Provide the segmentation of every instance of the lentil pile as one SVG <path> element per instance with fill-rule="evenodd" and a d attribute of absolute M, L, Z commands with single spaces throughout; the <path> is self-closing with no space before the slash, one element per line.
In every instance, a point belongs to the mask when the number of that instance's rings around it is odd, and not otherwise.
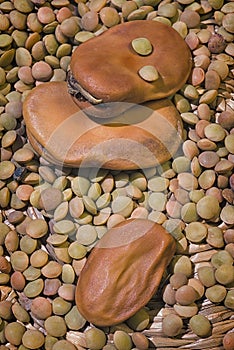
<path fill-rule="evenodd" d="M 95 0 L 85 1 L 51 0 L 20 0 L 0 1 L 0 124 L 1 146 L 0 179 L 0 349 L 92 350 L 169 349 L 175 348 L 202 349 L 234 349 L 234 308 L 234 177 L 233 173 L 234 161 L 234 67 L 234 2 L 219 0 L 162 0 Z M 113 171 L 92 169 L 82 170 L 56 167 L 36 155 L 27 140 L 22 113 L 22 102 L 33 87 L 48 81 L 65 81 L 74 47 L 119 23 L 133 20 L 151 20 L 165 23 L 177 30 L 187 43 L 193 55 L 193 70 L 185 86 L 171 98 L 184 122 L 184 140 L 175 158 L 158 167 L 139 171 Z M 77 279 L 91 249 L 109 228 L 129 217 L 134 218 L 147 218 L 163 225 L 177 241 L 177 251 L 164 277 L 157 295 L 142 309 L 124 323 L 113 327 L 99 328 L 87 323 L 75 305 L 74 297 Z"/>

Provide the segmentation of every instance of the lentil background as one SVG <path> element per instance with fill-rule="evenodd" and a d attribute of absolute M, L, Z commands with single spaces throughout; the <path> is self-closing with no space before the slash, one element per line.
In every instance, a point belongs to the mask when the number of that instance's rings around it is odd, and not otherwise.
<path fill-rule="evenodd" d="M 1 149 L 0 178 L 0 349 L 44 349 L 48 350 L 73 349 L 167 349 L 179 348 L 198 349 L 233 349 L 234 279 L 233 261 L 234 253 L 234 101 L 234 67 L 234 2 L 219 0 L 162 0 L 95 0 L 85 1 L 51 0 L 20 0 L 0 1 L 0 127 Z M 192 72 L 187 84 L 171 98 L 184 121 L 184 141 L 176 157 L 159 167 L 145 170 L 122 172 L 92 169 L 80 172 L 74 169 L 56 167 L 36 155 L 27 141 L 22 113 L 22 103 L 32 88 L 47 81 L 65 81 L 71 56 L 75 47 L 119 23 L 138 19 L 161 21 L 177 30 L 191 49 L 193 60 Z M 77 279 L 91 249 L 109 228 L 129 217 L 147 218 L 163 225 L 177 239 L 177 252 L 167 271 L 157 294 L 144 308 L 123 324 L 103 329 L 89 325 L 79 313 L 74 303 L 74 293 Z"/>

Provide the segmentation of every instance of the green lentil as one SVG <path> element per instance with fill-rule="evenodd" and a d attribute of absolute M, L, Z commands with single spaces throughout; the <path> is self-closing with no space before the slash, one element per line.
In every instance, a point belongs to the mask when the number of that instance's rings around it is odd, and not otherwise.
<path fill-rule="evenodd" d="M 148 327 L 149 321 L 149 315 L 145 309 L 140 309 L 137 313 L 128 319 L 127 322 L 128 326 L 135 331 L 141 331 Z"/>
<path fill-rule="evenodd" d="M 91 328 L 85 332 L 85 339 L 88 347 L 92 350 L 100 349 L 104 347 L 106 343 L 106 336 L 104 332 L 100 329 L 93 327 Z"/>
<path fill-rule="evenodd" d="M 134 51 L 140 55 L 146 56 L 147 55 L 151 54 L 153 49 L 151 44 L 149 40 L 147 38 L 141 37 L 143 38 L 137 38 L 132 40 L 131 44 Z"/>
<path fill-rule="evenodd" d="M 114 343 L 114 344 L 118 350 L 130 350 L 132 347 L 132 343 L 131 338 L 126 332 L 119 330 L 117 330 L 114 334 L 114 339 L 113 337 Z"/>
<path fill-rule="evenodd" d="M 200 337 L 206 337 L 210 336 L 212 328 L 210 321 L 205 316 L 201 315 L 195 315 L 190 319 L 189 324 L 193 332 Z"/>
<path fill-rule="evenodd" d="M 148 82 L 152 82 L 156 81 L 159 77 L 159 74 L 157 70 L 154 66 L 148 65 L 147 66 L 143 66 L 138 72 L 138 73 L 142 79 L 143 77 L 143 79 Z"/>

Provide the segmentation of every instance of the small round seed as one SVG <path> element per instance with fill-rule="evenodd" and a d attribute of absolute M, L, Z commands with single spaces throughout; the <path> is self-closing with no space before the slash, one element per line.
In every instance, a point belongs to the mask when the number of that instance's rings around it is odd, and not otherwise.
<path fill-rule="evenodd" d="M 12 288 L 18 291 L 23 291 L 24 288 L 26 284 L 26 281 L 24 275 L 19 271 L 14 271 L 11 276 L 10 279 L 11 284 Z"/>
<path fill-rule="evenodd" d="M 102 22 L 105 26 L 109 28 L 114 26 L 118 24 L 120 21 L 120 17 L 118 12 L 115 8 L 109 7 L 103 7 L 100 12 L 100 18 Z"/>
<path fill-rule="evenodd" d="M 44 323 L 45 329 L 48 333 L 50 335 L 54 337 L 61 337 L 65 335 L 67 330 L 66 324 L 63 318 L 60 316 L 54 315 L 56 316 L 51 316 L 45 320 L 45 325 Z"/>
<path fill-rule="evenodd" d="M 16 190 L 16 194 L 19 199 L 23 201 L 28 201 L 30 198 L 30 196 L 33 191 L 33 187 L 30 185 L 22 184 L 24 185 L 20 185 Z"/>
<path fill-rule="evenodd" d="M 210 226 L 212 227 L 208 227 L 208 232 L 207 237 L 206 239 L 207 243 L 216 248 L 222 248 L 224 245 L 224 236 L 222 230 L 218 227 L 214 227 Z"/>
<path fill-rule="evenodd" d="M 147 327 L 149 323 L 149 315 L 145 309 L 140 309 L 137 313 L 128 319 L 127 322 L 128 326 L 135 331 L 141 331 Z"/>
<path fill-rule="evenodd" d="M 191 260 L 186 256 L 184 255 L 180 257 L 175 264 L 174 269 L 174 273 L 182 273 L 186 275 L 188 278 L 191 275 L 192 271 L 192 265 Z"/>
<path fill-rule="evenodd" d="M 130 1 L 132 0 L 128 1 L 127 1 L 123 3 L 122 8 L 122 14 L 124 18 L 127 18 L 131 13 L 137 9 L 137 5 L 135 1 Z"/>
<path fill-rule="evenodd" d="M 44 180 L 47 182 L 52 184 L 56 179 L 56 176 L 54 172 L 50 167 L 46 166 L 40 166 L 38 169 L 38 171 L 40 175 L 43 179 Z"/>
<path fill-rule="evenodd" d="M 128 333 L 125 332 L 121 330 L 116 330 L 118 331 L 115 331 L 113 339 L 114 343 L 114 344 L 118 350 L 130 350 L 132 347 L 132 343 L 131 338 Z"/>
<path fill-rule="evenodd" d="M 85 211 L 80 217 L 76 219 L 76 222 L 80 225 L 82 225 L 91 224 L 91 223 L 93 219 L 92 215 L 89 213 Z"/>
<path fill-rule="evenodd" d="M 232 350 L 234 345 L 234 332 L 229 332 L 225 333 L 225 334 L 223 338 L 223 345 L 225 350 Z"/>
<path fill-rule="evenodd" d="M 28 312 L 27 312 L 23 306 L 22 306 L 16 301 L 12 306 L 12 308 L 11 308 L 14 315 L 17 320 L 24 323 L 29 323 L 30 321 L 30 316 Z"/>
<path fill-rule="evenodd" d="M 188 223 L 193 222 L 198 220 L 198 217 L 196 208 L 196 204 L 194 203 L 186 203 L 182 206 L 181 211 L 181 218 L 184 222 Z"/>
<path fill-rule="evenodd" d="M 224 286 L 216 284 L 216 285 L 210 287 L 206 289 L 205 295 L 211 302 L 215 303 L 219 303 L 221 302 L 225 299 L 227 292 L 226 288 Z"/>
<path fill-rule="evenodd" d="M 96 27 L 98 26 L 99 18 L 97 12 L 93 11 L 88 11 L 82 16 L 81 23 L 84 30 L 89 31 L 95 31 Z M 68 21 L 69 21 L 69 19 L 68 19 L 63 22 Z"/>
<path fill-rule="evenodd" d="M 152 209 L 161 212 L 159 211 L 164 211 L 166 207 L 166 203 L 167 199 L 165 194 L 160 192 L 154 192 L 149 195 L 149 205 Z"/>
<path fill-rule="evenodd" d="M 0 29 L 1 31 L 5 31 L 9 28 L 10 24 L 10 22 L 7 16 L 8 15 L 2 14 L 0 14 Z"/>
<path fill-rule="evenodd" d="M 62 272 L 62 267 L 58 262 L 54 261 L 49 261 L 47 264 L 42 267 L 41 271 L 42 275 L 46 277 L 47 278 L 55 278 L 59 276 Z"/>
<path fill-rule="evenodd" d="M 100 210 L 98 214 L 94 217 L 93 222 L 94 225 L 98 227 L 98 226 L 103 225 L 106 223 L 111 214 L 111 209 L 110 207 L 106 207 L 106 208 Z"/>
<path fill-rule="evenodd" d="M 216 175 L 214 170 L 206 170 L 202 172 L 198 179 L 198 182 L 201 188 L 205 190 L 210 189 L 214 184 L 216 179 Z"/>
<path fill-rule="evenodd" d="M 58 291 L 61 285 L 61 281 L 57 278 L 53 279 L 45 279 L 44 284 L 43 294 L 46 296 L 54 296 Z"/>
<path fill-rule="evenodd" d="M 215 100 L 217 96 L 217 90 L 213 89 L 211 90 L 209 90 L 204 93 L 201 97 L 199 101 L 199 103 L 205 103 L 209 104 L 215 101 Z"/>
<path fill-rule="evenodd" d="M 3 319 L 9 321 L 11 320 L 13 315 L 12 312 L 12 302 L 9 300 L 4 300 L 0 301 L 0 312 L 1 322 L 2 320 Z"/>
<path fill-rule="evenodd" d="M 215 277 L 218 283 L 223 284 L 221 285 L 226 285 L 232 283 L 234 279 L 234 267 L 231 265 L 227 264 L 223 264 L 217 268 L 215 272 Z"/>
<path fill-rule="evenodd" d="M 12 253 L 10 261 L 13 269 L 16 271 L 18 271 L 22 272 L 28 267 L 29 261 L 28 255 L 24 252 L 19 250 Z"/>
<path fill-rule="evenodd" d="M 89 6 L 90 9 L 94 11 L 99 12 L 104 6 L 105 8 L 106 2 L 106 0 L 91 0 Z"/>
<path fill-rule="evenodd" d="M 175 296 L 175 291 L 172 287 L 171 284 L 167 284 L 163 292 L 163 300 L 166 304 L 170 305 L 174 305 L 176 303 Z"/>
<path fill-rule="evenodd" d="M 183 325 L 183 322 L 181 318 L 177 315 L 173 314 L 169 314 L 163 318 L 162 327 L 163 333 L 168 336 L 171 337 L 173 337 L 178 335 L 181 333 Z"/>
<path fill-rule="evenodd" d="M 121 216 L 127 217 L 130 215 L 133 209 L 133 202 L 131 198 L 123 196 L 120 196 L 113 200 L 113 201 L 111 205 L 113 213 L 116 214 L 123 215 Z"/>
<path fill-rule="evenodd" d="M 195 176 L 189 173 L 182 172 L 184 173 L 179 173 L 178 176 L 179 186 L 188 191 L 190 191 L 198 188 L 198 182 Z"/>
<path fill-rule="evenodd" d="M 37 349 L 43 346 L 45 340 L 44 337 L 43 333 L 38 330 L 31 329 L 27 329 L 29 330 L 26 330 L 24 334 L 23 333 L 22 342 L 23 346 L 30 349 Z"/>
<path fill-rule="evenodd" d="M 186 122 L 188 124 L 192 125 L 196 125 L 199 120 L 197 116 L 193 113 L 189 112 L 184 112 L 186 113 L 181 113 L 181 116 L 184 122 Z"/>
<path fill-rule="evenodd" d="M 149 347 L 149 341 L 147 337 L 142 333 L 138 332 L 134 332 L 131 336 L 133 342 L 136 347 L 137 348 L 143 350 L 147 350 Z"/>
<path fill-rule="evenodd" d="M 52 315 L 52 307 L 51 303 L 47 298 L 39 296 L 32 300 L 31 308 L 31 312 L 38 318 L 44 320 Z"/>
<path fill-rule="evenodd" d="M 145 191 L 147 186 L 147 182 L 145 177 L 142 173 L 138 172 L 135 172 L 130 175 L 129 179 L 132 185 L 134 185 L 140 189 L 141 191 Z"/>
<path fill-rule="evenodd" d="M 55 15 L 52 9 L 48 7 L 41 7 L 38 9 L 37 16 L 39 21 L 43 24 L 47 24 L 54 21 L 55 19 Z"/>
<path fill-rule="evenodd" d="M 167 4 L 161 4 L 163 5 L 159 6 L 158 11 L 158 15 L 161 16 L 171 18 L 175 16 L 177 12 L 176 8 L 173 4 L 169 4 L 169 3 Z"/>
<path fill-rule="evenodd" d="M 174 193 L 175 197 L 175 198 L 179 203 L 183 205 L 184 204 L 188 203 L 190 201 L 189 194 L 186 190 L 179 188 L 177 189 L 176 189 Z"/>
<path fill-rule="evenodd" d="M 162 192 L 166 190 L 168 188 L 169 184 L 169 180 L 165 178 L 157 176 L 153 177 L 148 181 L 148 186 L 149 190 L 151 190 L 157 192 Z"/>
<path fill-rule="evenodd" d="M 60 316 L 64 315 L 68 313 L 72 306 L 73 305 L 69 302 L 65 300 L 61 297 L 56 297 L 52 302 L 52 306 L 53 312 L 54 314 Z"/>
<path fill-rule="evenodd" d="M 80 176 L 73 178 L 71 182 L 71 186 L 73 193 L 80 197 L 87 194 L 88 190 L 90 186 L 90 181 L 84 177 Z"/>
<path fill-rule="evenodd" d="M 0 180 L 5 180 L 11 177 L 13 174 L 15 170 L 15 166 L 11 161 L 7 161 L 7 160 L 5 161 L 1 161 L 0 164 Z"/>
<path fill-rule="evenodd" d="M 37 246 L 37 240 L 32 238 L 27 235 L 24 235 L 20 240 L 20 247 L 21 251 L 26 252 L 24 253 L 30 254 L 34 252 Z"/>
<path fill-rule="evenodd" d="M 139 218 L 146 219 L 148 216 L 148 212 L 146 208 L 140 207 L 138 207 L 134 209 L 131 215 L 131 218 Z"/>
<path fill-rule="evenodd" d="M 227 293 L 226 297 L 224 301 L 224 305 L 228 308 L 232 309 L 233 311 L 234 305 L 233 301 L 234 299 L 234 295 L 233 290 L 229 290 Z"/>
<path fill-rule="evenodd" d="M 157 70 L 154 66 L 148 65 L 147 66 L 143 66 L 138 72 L 139 76 L 145 80 L 145 81 L 150 82 L 156 81 L 159 77 L 158 71 Z"/>
<path fill-rule="evenodd" d="M 197 304 L 193 303 L 194 304 L 186 305 L 175 304 L 173 308 L 178 315 L 182 317 L 189 318 L 197 314 L 198 310 L 198 308 Z"/>
<path fill-rule="evenodd" d="M 141 191 L 138 187 L 132 185 L 128 185 L 126 188 L 126 192 L 127 196 L 131 198 L 136 200 L 141 199 L 143 195 Z"/>
<path fill-rule="evenodd" d="M 147 55 L 151 54 L 153 49 L 152 46 L 151 42 L 146 38 L 142 37 L 143 38 L 137 38 L 132 40 L 131 44 L 134 51 L 140 55 L 146 56 Z"/>
<path fill-rule="evenodd" d="M 7 259 L 3 256 L 0 256 L 0 271 L 3 273 L 9 274 L 11 270 L 11 265 Z"/>
<path fill-rule="evenodd" d="M 212 265 L 216 268 L 217 268 L 223 265 L 224 264 L 232 265 L 233 261 L 233 259 L 230 253 L 229 253 L 225 250 L 221 250 L 212 255 L 211 260 Z"/>
<path fill-rule="evenodd" d="M 232 205 L 226 205 L 221 211 L 220 216 L 223 221 L 228 224 L 232 225 L 234 222 L 234 206 Z"/>
<path fill-rule="evenodd" d="M 39 295 L 42 291 L 44 287 L 44 283 L 43 279 L 39 278 L 35 280 L 30 282 L 25 286 L 23 291 L 26 296 L 26 297 L 30 298 L 34 298 Z"/>
<path fill-rule="evenodd" d="M 192 75 L 191 82 L 192 80 L 192 85 L 196 87 L 197 86 L 199 85 L 204 81 L 205 77 L 205 73 L 203 68 L 199 66 L 195 66 L 192 71 Z"/>
<path fill-rule="evenodd" d="M 225 138 L 226 134 L 224 129 L 218 124 L 210 123 L 212 124 L 207 125 L 204 130 L 205 136 L 212 141 L 217 142 L 221 141 Z"/>
<path fill-rule="evenodd" d="M 185 23 L 186 23 L 187 27 L 190 28 L 196 28 L 200 23 L 200 17 L 198 13 L 192 10 L 187 9 L 181 14 L 180 18 L 180 22 L 181 21 Z"/>
<path fill-rule="evenodd" d="M 58 291 L 58 295 L 67 301 L 74 301 L 75 297 L 75 288 L 76 288 L 74 284 L 65 283 L 59 287 Z"/>
<path fill-rule="evenodd" d="M 94 243 L 97 238 L 97 232 L 94 226 L 88 224 L 86 225 L 80 226 L 77 231 L 76 237 L 77 241 L 79 244 L 87 246 L 92 244 L 93 243 Z"/>
<path fill-rule="evenodd" d="M 225 145 L 225 146 L 230 153 L 234 154 L 234 134 L 231 134 L 226 136 L 224 141 Z"/>
<path fill-rule="evenodd" d="M 93 200 L 96 201 L 100 196 L 102 192 L 102 191 L 101 187 L 99 183 L 93 183 L 90 187 L 87 195 Z"/>
<path fill-rule="evenodd" d="M 111 197 L 110 193 L 105 193 L 103 194 L 98 198 L 96 202 L 96 207 L 97 205 L 98 210 L 100 210 L 107 207 L 109 205 L 111 198 Z"/>
<path fill-rule="evenodd" d="M 206 238 L 207 234 L 207 228 L 203 223 L 197 222 L 190 222 L 185 229 L 186 237 L 188 240 L 194 243 L 199 243 L 203 241 Z"/>
<path fill-rule="evenodd" d="M 32 75 L 35 80 L 42 81 L 44 82 L 49 80 L 52 76 L 53 72 L 52 73 L 52 69 L 49 64 L 43 61 L 39 62 L 37 62 L 33 64 L 32 69 Z"/>
<path fill-rule="evenodd" d="M 70 342 L 66 340 L 58 340 L 58 342 L 56 338 L 56 341 L 54 345 L 53 346 L 53 350 L 65 350 L 63 349 L 70 350 L 75 350 L 78 348 Z M 54 1 L 56 0 L 52 0 Z M 54 341 L 54 338 L 53 339 Z"/>
<path fill-rule="evenodd" d="M 181 156 L 182 157 L 178 157 L 173 160 L 172 165 L 173 170 L 177 173 L 180 173 L 189 171 L 190 167 L 190 161 L 187 157 Z M 150 183 L 150 180 L 149 181 Z"/>
<path fill-rule="evenodd" d="M 212 327 L 210 322 L 207 317 L 206 317 L 202 315 L 195 315 L 190 319 L 189 324 L 193 332 L 200 337 L 208 337 L 211 333 L 211 331 Z"/>
<path fill-rule="evenodd" d="M 48 261 L 48 254 L 43 250 L 39 249 L 35 251 L 34 251 L 30 257 L 30 263 L 33 267 L 38 268 L 40 268 L 44 266 Z"/>
<path fill-rule="evenodd" d="M 34 268 L 33 266 L 29 266 L 23 273 L 23 274 L 25 277 L 27 281 L 32 281 L 39 278 L 41 274 L 41 273 L 40 269 Z"/>
<path fill-rule="evenodd" d="M 74 16 L 70 16 L 69 18 L 65 18 L 62 22 L 60 27 L 62 34 L 63 34 L 67 37 L 71 38 L 75 36 L 79 31 L 80 29 L 77 20 Z M 85 21 L 84 21 L 83 18 L 81 21 L 83 25 Z M 92 12 L 93 14 L 93 11 Z M 96 18 L 95 19 L 96 21 Z"/>
<path fill-rule="evenodd" d="M 183 285 L 176 290 L 175 296 L 176 302 L 180 304 L 181 305 L 189 305 L 193 303 L 197 299 L 197 295 L 196 292 L 192 286 L 187 285 Z"/>
<path fill-rule="evenodd" d="M 46 221 L 42 219 L 37 219 L 30 221 L 30 222 L 26 227 L 26 232 L 30 237 L 35 238 L 40 238 L 46 235 L 48 231 L 48 226 Z"/>
<path fill-rule="evenodd" d="M 69 264 L 64 264 L 62 267 L 62 281 L 65 283 L 69 283 L 69 284 L 74 282 L 75 277 L 75 273 L 73 267 Z"/>
<path fill-rule="evenodd" d="M 99 349 L 103 348 L 105 346 L 106 342 L 106 336 L 104 332 L 100 329 L 93 327 L 92 327 L 85 332 L 85 338 L 87 346 L 92 350 Z"/>
<path fill-rule="evenodd" d="M 9 46 L 12 42 L 13 40 L 11 36 L 7 34 L 1 34 L 0 37 L 0 48 L 3 48 Z"/>
<path fill-rule="evenodd" d="M 76 241 L 77 242 L 72 242 L 68 248 L 68 252 L 70 256 L 74 259 L 81 259 L 86 256 L 87 250 L 83 245 Z"/>
<path fill-rule="evenodd" d="M 182 273 L 178 272 L 179 273 L 174 273 L 170 278 L 170 283 L 173 288 L 173 289 L 177 289 L 184 285 L 186 285 L 188 281 L 188 279 L 186 275 Z"/>
<path fill-rule="evenodd" d="M 86 322 L 85 318 L 81 315 L 76 306 L 73 306 L 71 310 L 65 315 L 65 321 L 68 328 L 72 330 L 78 330 L 82 328 L 83 328 L 86 323 Z"/>
<path fill-rule="evenodd" d="M 60 221 L 67 217 L 68 212 L 68 208 L 69 206 L 68 202 L 61 202 L 63 203 L 59 204 L 57 208 L 55 209 L 54 214 L 54 220 L 56 221 Z"/>
<path fill-rule="evenodd" d="M 39 199 L 40 206 L 48 212 L 53 210 L 61 203 L 63 199 L 62 192 L 58 189 L 51 187 L 50 189 L 50 187 L 43 190 L 42 191 L 40 195 L 40 201 Z"/>
<path fill-rule="evenodd" d="M 233 163 L 228 160 L 224 159 L 223 159 L 217 163 L 214 170 L 218 173 L 220 174 L 224 174 L 230 171 L 232 171 L 233 167 L 234 167 Z"/>
<path fill-rule="evenodd" d="M 88 212 L 92 214 L 92 215 L 96 215 L 97 213 L 97 208 L 95 202 L 92 200 L 93 199 L 87 196 L 83 196 L 83 200 L 84 206 L 87 211 Z"/>
<path fill-rule="evenodd" d="M 166 25 L 171 26 L 171 22 L 170 19 L 160 16 L 159 16 L 152 17 L 154 18 L 152 19 L 156 21 L 162 23 Z M 144 11 L 143 13 L 140 19 L 144 19 L 145 15 Z M 132 18 L 131 13 L 128 17 L 128 20 L 131 20 Z M 138 19 L 134 17 L 136 16 L 133 16 L 133 20 L 136 19 Z M 135 10 L 134 12 L 136 12 Z"/>
<path fill-rule="evenodd" d="M 219 161 L 219 157 L 216 152 L 208 151 L 203 151 L 198 157 L 199 162 L 203 167 L 207 168 L 211 168 L 215 166 L 218 162 Z"/>
<path fill-rule="evenodd" d="M 123 222 L 125 219 L 123 215 L 117 214 L 112 214 L 107 221 L 107 228 L 109 229 L 114 226 L 121 222 Z"/>
<path fill-rule="evenodd" d="M 227 76 L 229 72 L 229 70 L 228 66 L 225 61 L 216 60 L 211 62 L 208 68 L 208 72 L 207 73 L 211 70 L 215 71 L 220 77 L 221 80 L 224 80 Z"/>
<path fill-rule="evenodd" d="M 84 210 L 84 205 L 83 200 L 79 197 L 77 196 L 73 198 L 69 201 L 69 209 L 70 215 L 74 218 L 78 218 L 83 214 Z"/>
<path fill-rule="evenodd" d="M 196 292 L 197 296 L 197 299 L 199 299 L 203 297 L 205 290 L 204 286 L 202 284 L 199 280 L 200 279 L 194 278 L 190 278 L 188 281 L 188 285 L 193 287 Z"/>
<path fill-rule="evenodd" d="M 197 204 L 197 212 L 200 217 L 207 220 L 211 219 L 219 214 L 220 209 L 218 200 L 215 197 L 207 195 L 199 200 Z"/>

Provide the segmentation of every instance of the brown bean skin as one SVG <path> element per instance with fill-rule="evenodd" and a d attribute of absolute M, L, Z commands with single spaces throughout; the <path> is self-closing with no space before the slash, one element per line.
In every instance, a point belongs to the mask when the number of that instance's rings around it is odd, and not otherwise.
<path fill-rule="evenodd" d="M 128 219 L 108 231 L 99 242 L 92 251 L 80 275 L 77 286 L 76 293 L 76 304 L 81 314 L 90 322 L 97 325 L 102 326 L 117 324 L 127 319 L 133 315 L 148 302 L 157 289 L 165 269 L 172 257 L 175 251 L 175 242 L 171 235 L 161 226 L 145 219 Z"/>

